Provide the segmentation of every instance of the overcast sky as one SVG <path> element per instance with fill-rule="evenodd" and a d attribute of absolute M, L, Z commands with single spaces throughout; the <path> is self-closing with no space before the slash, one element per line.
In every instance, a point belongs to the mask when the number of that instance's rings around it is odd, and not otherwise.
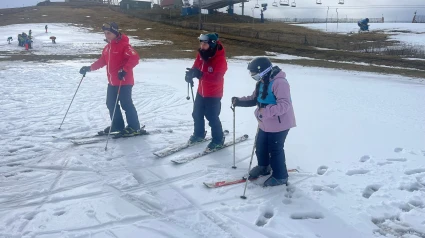
<path fill-rule="evenodd" d="M 397 0 L 345 0 L 345 5 L 338 5 L 338 0 L 322 0 L 322 7 L 329 6 L 339 7 L 338 11 L 340 17 L 345 17 L 345 16 L 354 18 L 363 17 L 381 17 L 383 13 L 386 20 L 411 20 L 413 17 L 413 13 L 417 10 L 419 15 L 425 15 L 425 0 L 403 0 L 405 1 Z M 269 3 L 269 14 L 273 17 L 279 17 L 279 15 L 283 15 L 282 17 L 296 17 L 300 18 L 305 17 L 326 17 L 326 10 L 318 8 L 317 10 L 313 9 L 306 9 L 305 7 L 315 7 L 319 6 L 315 4 L 316 0 L 295 0 L 298 6 L 295 8 L 283 8 L 279 7 L 279 12 L 283 11 L 285 13 L 277 14 L 277 9 L 272 9 L 271 5 L 274 0 L 259 0 L 260 3 L 266 2 Z M 42 0 L 0 0 L 0 8 L 6 8 L 28 6 L 33 6 Z M 348 7 L 366 7 L 373 5 L 395 6 L 391 8 L 375 8 L 355 9 L 351 9 Z M 329 17 L 336 17 L 335 9 L 329 11 Z M 423 7 L 403 8 L 399 6 L 408 6 L 410 5 L 421 6 Z M 50 0 L 60 2 L 65 0 Z M 249 0 L 252 2 L 256 2 L 256 0 Z M 267 12 L 265 12 L 267 18 L 271 16 L 267 16 Z M 294 0 L 290 0 L 291 3 Z M 239 6 L 235 6 L 236 9 Z"/>

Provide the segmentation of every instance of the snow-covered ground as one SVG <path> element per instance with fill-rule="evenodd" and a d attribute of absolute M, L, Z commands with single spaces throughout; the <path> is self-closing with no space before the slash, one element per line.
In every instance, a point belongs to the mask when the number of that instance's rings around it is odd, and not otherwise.
<path fill-rule="evenodd" d="M 18 42 L 17 35 L 24 32 L 28 35 L 29 30 L 32 30 L 33 41 L 33 49 L 29 52 L 38 55 L 70 55 L 93 54 L 97 54 L 102 50 L 106 43 L 104 41 L 105 38 L 103 33 L 99 31 L 99 33 L 90 32 L 91 28 L 83 28 L 75 24 L 52 24 L 48 23 L 44 24 L 39 23 L 37 24 L 19 24 L 4 26 L 0 26 L 0 31 L 5 38 L 10 36 L 13 37 L 12 44 L 8 44 L 7 41 L 0 41 L 0 51 L 8 51 L 11 53 L 18 53 L 26 50 L 22 47 L 18 47 Z M 142 40 L 130 36 L 130 43 L 134 46 L 143 46 L 147 47 L 162 44 L 172 44 L 172 41 Z M 52 44 L 50 36 L 56 36 L 56 44 Z M 45 33 L 45 25 L 48 24 L 48 33 Z"/>
<path fill-rule="evenodd" d="M 425 48 L 425 29 L 424 24 L 416 23 L 371 23 L 370 26 L 370 31 L 382 31 L 387 34 L 391 35 L 389 40 L 394 40 L 399 41 L 402 43 Z M 327 26 L 328 32 L 337 32 L 343 34 L 351 32 L 358 32 L 359 28 L 356 23 L 328 23 Z M 296 25 L 318 30 L 326 31 L 326 23 L 317 23 L 315 24 L 298 24 Z"/>
<path fill-rule="evenodd" d="M 314 60 L 314 58 L 307 57 L 303 57 L 291 55 L 278 53 L 274 52 L 270 52 L 266 51 L 265 54 L 265 55 L 271 59 L 284 60 L 299 60 L 303 59 Z M 251 60 L 255 57 L 251 56 L 235 56 L 234 59 L 249 60 Z"/>
<path fill-rule="evenodd" d="M 425 33 L 424 25 L 419 23 L 370 23 L 370 30 L 380 30 L 388 32 L 393 31 L 410 31 L 413 33 Z M 352 31 L 357 32 L 359 28 L 357 23 L 338 23 L 338 27 L 336 23 L 328 23 L 328 31 L 333 32 L 339 32 L 344 33 Z M 326 23 L 315 23 L 313 24 L 296 24 L 306 27 L 314 29 L 326 31 Z"/>
<path fill-rule="evenodd" d="M 403 69 L 419 71 L 424 71 L 419 69 L 406 67 L 397 67 L 379 64 L 375 64 L 362 62 L 349 61 L 331 60 L 326 60 L 327 62 L 343 64 L 359 65 L 364 66 L 371 66 L 385 68 L 392 68 Z M 303 60 L 301 59 L 310 60 L 319 60 L 313 58 L 307 57 L 303 57 L 285 54 L 282 54 L 274 52 L 270 52 L 266 51 L 265 55 L 271 59 L 280 60 Z M 248 60 L 248 61 L 260 56 L 262 55 L 257 55 L 259 56 L 236 56 L 232 59 Z M 421 61 L 425 59 L 415 58 L 404 58 L 407 60 L 417 60 Z M 424 82 L 424 79 L 417 79 L 414 81 L 420 82 Z M 333 50 L 331 49 L 324 49 L 318 48 L 321 50 Z"/>
<path fill-rule="evenodd" d="M 133 98 L 141 121 L 149 129 L 172 129 L 174 133 L 168 133 L 110 141 L 108 152 L 104 150 L 105 143 L 74 146 L 65 137 L 92 135 L 110 124 L 105 103 L 107 81 L 105 69 L 88 73 L 82 84 L 61 130 L 57 130 L 81 77 L 78 73 L 80 67 L 89 64 L 92 60 L 76 61 L 56 61 L 48 63 L 26 62 L 0 62 L 0 96 L 0 135 L 0 237 L 195 237 L 281 237 L 302 238 L 379 237 L 385 234 L 389 237 L 417 238 L 425 236 L 425 111 L 423 104 L 425 85 L 409 78 L 397 76 L 288 65 L 280 65 L 286 72 L 290 83 L 298 127 L 291 130 L 285 145 L 288 168 L 301 168 L 301 173 L 290 174 L 290 187 L 261 188 L 261 180 L 248 184 L 247 201 L 239 198 L 243 191 L 243 184 L 209 190 L 201 183 L 239 177 L 245 174 L 248 167 L 256 129 L 253 108 L 236 108 L 236 135 L 248 134 L 251 139 L 236 146 L 237 170 L 232 169 L 232 148 L 227 149 L 179 166 L 172 163 L 171 159 L 203 150 L 206 144 L 200 145 L 162 159 L 156 158 L 152 153 L 168 146 L 186 141 L 192 132 L 192 100 L 186 100 L 188 86 L 184 81 L 184 69 L 192 64 L 192 59 L 170 60 L 143 60 L 135 69 L 136 84 L 133 90 Z M 232 131 L 233 114 L 229 108 L 231 96 L 251 95 L 255 83 L 246 72 L 247 60 L 229 60 L 229 69 L 226 76 L 221 116 L 223 127 Z"/>

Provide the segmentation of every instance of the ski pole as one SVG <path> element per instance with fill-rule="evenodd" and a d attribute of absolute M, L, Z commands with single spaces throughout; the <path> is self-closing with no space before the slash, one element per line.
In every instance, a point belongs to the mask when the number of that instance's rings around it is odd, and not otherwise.
<path fill-rule="evenodd" d="M 243 199 L 247 199 L 246 195 L 245 197 L 248 182 L 249 178 L 249 172 L 251 169 L 254 153 L 255 151 L 257 138 L 259 130 L 259 125 L 258 125 L 256 134 L 253 147 L 252 152 L 251 158 L 249 166 L 248 173 L 245 184 L 244 191 L 242 196 L 239 196 Z"/>
<path fill-rule="evenodd" d="M 105 151 L 107 151 L 107 148 L 110 135 L 113 124 L 113 123 L 115 116 L 116 108 L 117 106 L 120 93 L 121 85 L 122 81 L 120 79 L 120 83 L 119 85 L 117 94 L 116 99 L 116 100 L 113 113 L 111 121 L 111 124 L 109 129 L 107 138 L 105 147 Z"/>
<path fill-rule="evenodd" d="M 232 104 L 230 108 L 232 109 L 233 113 L 233 163 L 234 161 L 232 168 L 235 169 L 237 168 L 235 164 L 235 147 L 236 142 L 235 139 L 236 141 L 235 132 L 235 108 Z"/>
<path fill-rule="evenodd" d="M 193 92 L 193 86 L 194 86 L 192 82 L 191 85 L 191 91 L 193 102 L 194 103 L 195 103 L 194 100 L 195 100 Z"/>
<path fill-rule="evenodd" d="M 186 99 L 189 100 L 190 100 L 189 92 L 190 88 L 190 83 L 188 83 L 187 91 L 187 95 Z"/>
<path fill-rule="evenodd" d="M 83 74 L 83 75 L 76 90 L 69 106 L 63 119 L 61 123 L 59 128 L 57 129 L 61 129 L 61 127 L 67 115 L 70 108 L 75 97 L 82 82 L 85 76 L 85 74 Z"/>

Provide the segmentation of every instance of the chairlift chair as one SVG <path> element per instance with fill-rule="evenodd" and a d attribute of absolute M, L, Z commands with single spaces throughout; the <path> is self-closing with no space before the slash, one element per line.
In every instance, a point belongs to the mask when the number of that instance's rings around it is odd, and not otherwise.
<path fill-rule="evenodd" d="M 295 0 L 291 3 L 291 7 L 296 7 L 296 4 Z"/>
<path fill-rule="evenodd" d="M 277 7 L 278 7 L 278 2 L 277 4 L 276 0 L 274 0 L 274 3 L 273 1 L 272 6 Z"/>
<path fill-rule="evenodd" d="M 338 4 L 344 5 L 342 4 L 344 4 L 344 0 L 339 0 Z"/>
<path fill-rule="evenodd" d="M 316 0 L 316 4 L 317 4 L 321 5 L 322 3 L 322 1 L 320 0 Z"/>
<path fill-rule="evenodd" d="M 260 6 L 258 2 L 258 0 L 257 1 L 256 5 L 255 3 L 255 8 L 260 8 Z"/>
<path fill-rule="evenodd" d="M 289 5 L 289 0 L 280 0 L 280 5 L 285 6 L 289 6 L 290 4 Z"/>

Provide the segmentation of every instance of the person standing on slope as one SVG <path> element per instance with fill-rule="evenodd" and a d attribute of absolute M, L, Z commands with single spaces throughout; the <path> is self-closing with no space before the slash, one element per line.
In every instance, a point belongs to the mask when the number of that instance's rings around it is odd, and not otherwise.
<path fill-rule="evenodd" d="M 48 33 L 48 25 L 45 25 L 45 33 Z"/>
<path fill-rule="evenodd" d="M 141 133 L 139 120 L 137 112 L 132 100 L 132 88 L 134 84 L 133 69 L 139 62 L 139 54 L 133 49 L 129 43 L 129 38 L 125 35 L 119 32 L 117 23 L 111 22 L 103 25 L 102 30 L 103 30 L 108 43 L 104 48 L 100 58 L 90 66 L 85 66 L 80 69 L 81 74 L 99 69 L 105 66 L 107 67 L 107 73 L 108 83 L 106 104 L 109 111 L 111 120 L 113 120 L 112 128 L 108 127 L 103 131 L 104 133 L 113 132 L 120 132 L 124 136 L 131 136 L 138 135 Z M 128 124 L 127 128 L 125 126 L 119 103 L 126 114 L 126 117 Z M 114 118 L 113 117 L 116 99 L 119 90 L 119 95 Z M 119 89 L 119 84 L 122 87 Z"/>
<path fill-rule="evenodd" d="M 32 44 L 33 40 L 32 42 L 32 37 L 28 36 L 27 37 L 26 44 L 28 45 L 28 49 L 32 49 Z"/>
<path fill-rule="evenodd" d="M 277 66 L 273 66 L 270 60 L 266 57 L 257 57 L 250 62 L 248 66 L 251 76 L 257 83 L 254 91 L 251 96 L 243 97 L 232 97 L 232 103 L 234 107 L 247 107 L 258 106 L 254 113 L 258 122 L 258 129 L 256 143 L 256 153 L 258 165 L 249 172 L 249 178 L 255 178 L 270 174 L 272 170 L 272 175 L 264 182 L 264 186 L 274 186 L 287 184 L 288 178 L 284 149 L 284 143 L 290 129 L 296 126 L 295 117 L 291 98 L 289 82 L 286 79 L 286 74 Z"/>
<path fill-rule="evenodd" d="M 193 85 L 193 78 L 199 78 L 199 84 L 193 110 L 192 116 L 194 120 L 194 133 L 190 138 L 188 143 L 192 144 L 201 142 L 205 137 L 205 123 L 204 116 L 209 122 L 209 126 L 211 127 L 212 141 L 207 145 L 207 150 L 214 150 L 222 148 L 225 140 L 221 122 L 219 117 L 221 110 L 221 99 L 223 95 L 224 76 L 227 70 L 227 62 L 225 56 L 225 50 L 218 38 L 218 34 L 214 33 L 202 34 L 199 36 L 200 46 L 198 53 L 192 68 L 187 68 L 185 79 L 185 81 Z"/>
<path fill-rule="evenodd" d="M 23 46 L 23 38 L 21 34 L 18 34 L 18 46 Z"/>
<path fill-rule="evenodd" d="M 366 19 L 363 19 L 359 21 L 358 22 L 358 26 L 360 27 L 360 31 L 369 31 L 369 18 L 364 18 Z"/>

